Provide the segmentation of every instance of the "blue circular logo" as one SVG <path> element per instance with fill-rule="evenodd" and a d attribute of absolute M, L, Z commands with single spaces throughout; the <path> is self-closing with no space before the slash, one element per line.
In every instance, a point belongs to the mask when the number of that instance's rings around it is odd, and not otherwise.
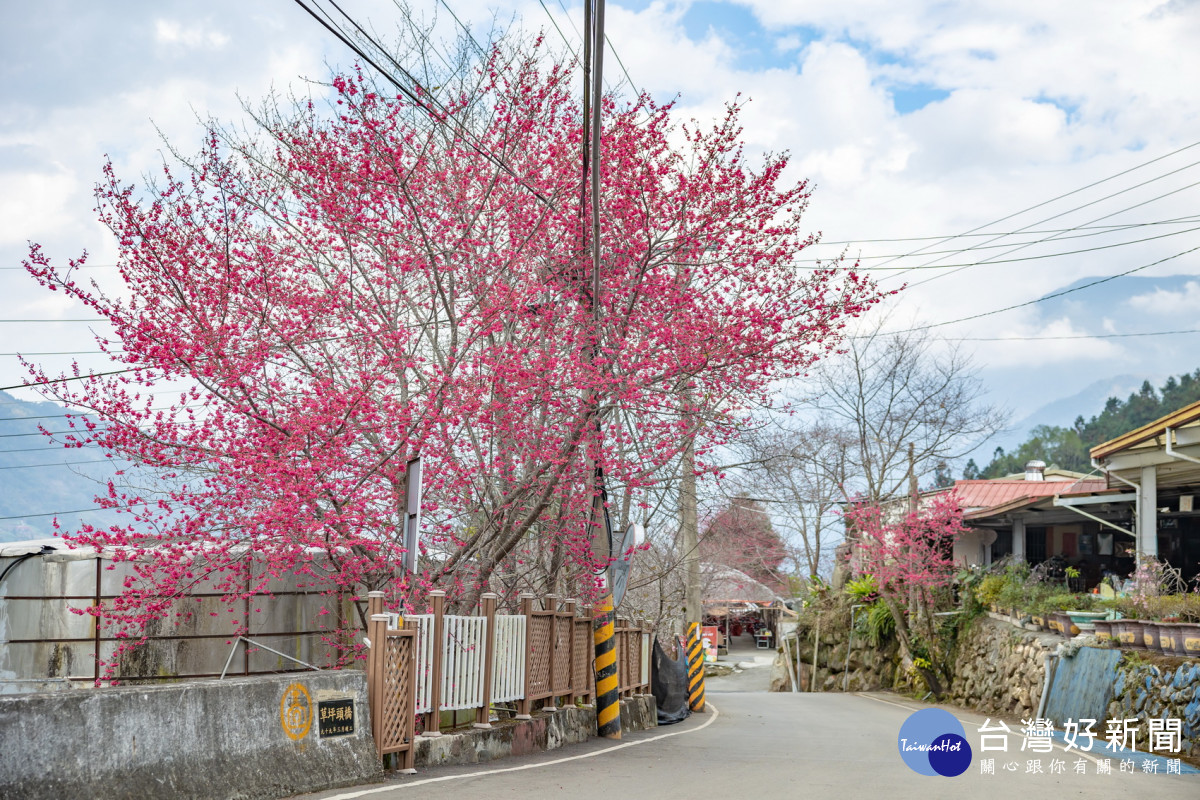
<path fill-rule="evenodd" d="M 953 715 L 943 709 L 929 708 L 916 711 L 908 717 L 902 726 L 898 738 L 899 752 L 906 765 L 914 771 L 922 775 L 952 777 L 962 774 L 970 766 L 972 754 L 963 726 Z"/>

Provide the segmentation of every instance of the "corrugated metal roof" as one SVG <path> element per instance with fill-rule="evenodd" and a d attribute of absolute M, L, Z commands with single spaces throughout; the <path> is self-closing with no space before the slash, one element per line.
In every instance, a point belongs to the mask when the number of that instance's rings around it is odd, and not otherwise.
<path fill-rule="evenodd" d="M 1076 481 L 1039 481 L 981 479 L 955 481 L 954 491 L 964 510 L 991 508 L 1024 498 L 1033 498 L 1062 494 L 1101 491 L 1107 488 L 1105 479 L 1092 479 Z"/>

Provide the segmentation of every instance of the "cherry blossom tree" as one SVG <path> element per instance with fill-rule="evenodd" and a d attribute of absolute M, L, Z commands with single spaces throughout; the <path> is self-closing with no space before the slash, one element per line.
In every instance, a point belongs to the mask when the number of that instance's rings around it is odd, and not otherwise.
<path fill-rule="evenodd" d="M 100 217 L 118 242 L 121 285 L 110 290 L 75 279 L 87 255 L 60 267 L 35 245 L 25 266 L 42 285 L 81 301 L 111 323 L 115 336 L 99 340 L 119 368 L 108 375 L 69 374 L 45 390 L 80 413 L 65 446 L 97 445 L 161 480 L 111 483 L 98 502 L 127 514 L 126 524 L 64 532 L 80 543 L 113 548 L 137 565 L 124 599 L 106 617 L 140 627 L 200 581 L 215 581 L 231 600 L 269 590 L 271 577 L 299 571 L 317 592 L 387 591 L 391 604 L 411 603 L 436 586 L 467 607 L 503 575 L 514 592 L 541 547 L 561 584 L 584 596 L 594 587 L 589 522 L 592 464 L 602 465 L 614 497 L 633 510 L 693 435 L 700 455 L 728 439 L 748 404 L 768 402 L 774 382 L 802 373 L 837 345 L 841 325 L 879 300 L 865 276 L 835 267 L 798 272 L 791 261 L 812 240 L 800 231 L 809 186 L 782 181 L 787 157 L 768 154 L 755 165 L 742 148 L 736 103 L 714 124 L 680 123 L 672 106 L 607 96 L 603 103 L 601 293 L 591 295 L 587 202 L 580 192 L 582 123 L 573 64 L 553 60 L 538 44 L 501 44 L 439 99 L 397 97 L 356 69 L 332 78 L 330 108 L 312 100 L 266 107 L 251 134 L 211 128 L 198 155 L 164 164 L 160 178 L 135 188 L 107 165 L 97 193 Z M 417 576 L 403 571 L 405 464 L 418 453 L 425 463 L 424 537 Z M 174 402 L 153 393 L 164 384 L 187 387 Z M 35 381 L 58 378 L 31 364 Z"/>
<path fill-rule="evenodd" d="M 855 573 L 872 575 L 881 599 L 891 612 L 905 665 L 916 671 L 935 695 L 943 694 L 943 680 L 949 678 L 949 645 L 935 612 L 950 599 L 950 588 L 957 570 L 953 557 L 953 543 L 965 530 L 961 508 L 954 492 L 942 492 L 922 503 L 920 507 L 900 514 L 895 507 L 866 502 L 848 504 L 845 514 L 847 529 L 853 532 Z"/>
<path fill-rule="evenodd" d="M 705 561 L 728 566 L 740 571 L 780 593 L 787 591 L 783 565 L 787 554 L 785 544 L 773 527 L 770 519 L 760 502 L 743 496 L 732 498 L 729 504 L 710 519 L 700 538 L 700 554 Z"/>

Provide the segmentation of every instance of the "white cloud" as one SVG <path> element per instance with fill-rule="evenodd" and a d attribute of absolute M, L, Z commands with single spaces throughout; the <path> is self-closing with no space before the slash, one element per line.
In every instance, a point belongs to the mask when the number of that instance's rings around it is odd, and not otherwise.
<path fill-rule="evenodd" d="M 740 92 L 749 101 L 742 116 L 748 152 L 790 150 L 789 180 L 811 178 L 816 192 L 803 224 L 829 240 L 924 236 L 965 232 L 1193 142 L 1200 127 L 1200 96 L 1183 76 L 1200 73 L 1200 4 L 1143 0 L 1096 5 L 1078 0 L 985 0 L 968 4 L 866 0 L 728 0 L 751 8 L 769 29 L 763 40 L 770 68 L 749 68 L 734 44 L 708 28 L 698 41 L 688 38 L 685 14 L 703 12 L 705 5 L 657 0 L 635 12 L 609 0 L 608 34 L 636 83 L 666 101 L 680 94 L 679 117 L 711 120 Z M 90 191 L 105 152 L 111 154 L 123 179 L 136 180 L 160 161 L 152 119 L 187 153 L 199 142 L 195 115 L 241 120 L 236 91 L 252 102 L 302 76 L 324 78 L 323 58 L 345 67 L 353 57 L 299 10 L 243 13 L 237 28 L 216 26 L 242 7 L 230 0 L 213 0 L 202 9 L 182 0 L 162 0 L 153 16 L 97 11 L 77 25 L 81 13 L 64 5 L 51 21 L 74 37 L 63 52 L 51 52 L 61 39 L 32 36 L 9 85 L 25 88 L 19 102 L 0 101 L 0 144 L 32 147 L 28 163 L 2 171 L 5 263 L 28 237 L 46 242 L 57 256 L 74 255 L 84 246 L 111 261 L 111 243 L 94 221 Z M 1194 237 L 1076 256 L 969 268 L 902 292 L 895 305 L 919 315 L 916 323 L 944 321 L 1028 301 L 1086 276 L 1104 276 L 1195 246 Z M 1198 159 L 1199 149 L 989 228 L 1070 228 L 1192 182 L 1194 170 L 1071 214 L 1058 214 Z M 982 364 L 1086 363 L 1093 372 L 1117 370 L 1133 350 L 1105 340 L 979 343 Z M 948 336 L 990 336 L 996 332 L 1079 335 L 1074 308 L 1056 309 L 1057 321 L 1039 327 L 1033 308 L 943 328 Z M 1192 213 L 1199 189 L 1191 189 L 1105 221 L 1153 221 Z M 1195 357 L 1170 339 L 1140 350 L 1138 369 L 1173 369 Z M 935 87 L 950 95 L 911 113 L 897 113 L 891 93 L 896 86 Z M 855 244 L 849 254 L 889 255 L 921 249 L 952 250 L 971 240 Z M 524 0 L 496 18 L 503 27 L 515 7 L 528 31 L 544 29 L 553 48 L 562 46 L 540 3 Z M 390 39 L 395 14 L 390 5 L 351 1 L 347 9 Z M 483 38 L 494 20 L 487 0 L 461 0 L 455 12 Z M 31 296 L 27 278 L 14 271 L 0 274 L 0 288 L 13 304 Z M 581 16 L 579 4 L 567 1 L 568 15 L 547 4 L 572 45 Z M 1195 302 L 1194 296 L 1156 297 L 1140 298 L 1152 315 Z M 978 261 L 980 253 L 900 259 L 894 265 Z M 1089 310 L 1111 333 L 1128 331 L 1120 313 Z M 1013 257 L 1085 247 L 1085 239 L 1020 250 Z M 888 280 L 887 288 L 940 274 L 925 270 Z M 1164 266 L 1177 273 L 1200 273 L 1198 263 L 1181 259 Z M 454 37 L 457 23 L 442 14 L 437 39 Z M 112 47 L 120 35 L 155 47 Z M 63 72 L 40 79 L 43 64 L 60 64 Z M 606 73 L 621 78 L 615 60 L 606 60 Z M 814 248 L 811 256 L 835 254 L 837 247 Z"/>
<path fill-rule="evenodd" d="M 1180 291 L 1172 291 L 1161 289 L 1129 298 L 1128 303 L 1135 310 L 1158 316 L 1170 316 L 1187 315 L 1191 318 L 1195 318 L 1200 307 L 1200 282 L 1188 281 Z"/>
<path fill-rule="evenodd" d="M 1034 314 L 1025 314 L 1018 323 L 985 334 L 1008 341 L 978 343 L 977 357 L 981 364 L 996 368 L 1019 366 L 1032 369 L 1060 364 L 1090 363 L 1095 367 L 1103 368 L 1126 357 L 1121 345 L 1109 340 L 1090 337 L 1070 319 L 1062 318 L 1042 322 Z M 1084 337 L 1080 338 L 1044 338 L 1030 341 L 1026 337 Z"/>
<path fill-rule="evenodd" d="M 230 37 L 219 31 L 202 24 L 186 25 L 176 20 L 156 19 L 155 24 L 155 39 L 159 44 L 178 45 L 188 49 L 220 49 L 230 42 Z"/>

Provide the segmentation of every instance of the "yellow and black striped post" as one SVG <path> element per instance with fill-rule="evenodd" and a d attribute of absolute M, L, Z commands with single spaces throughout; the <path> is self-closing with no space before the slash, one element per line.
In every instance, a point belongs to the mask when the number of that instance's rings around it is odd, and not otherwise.
<path fill-rule="evenodd" d="M 699 624 L 693 622 L 688 625 L 687 659 L 688 667 L 688 698 L 689 708 L 694 712 L 703 712 L 705 707 L 704 686 L 704 648 L 700 636 Z"/>
<path fill-rule="evenodd" d="M 612 739 L 621 739 L 621 728 L 619 698 L 619 682 L 615 636 L 613 597 L 611 591 L 607 591 L 595 607 L 593 621 L 596 685 L 596 716 L 599 736 Z"/>

